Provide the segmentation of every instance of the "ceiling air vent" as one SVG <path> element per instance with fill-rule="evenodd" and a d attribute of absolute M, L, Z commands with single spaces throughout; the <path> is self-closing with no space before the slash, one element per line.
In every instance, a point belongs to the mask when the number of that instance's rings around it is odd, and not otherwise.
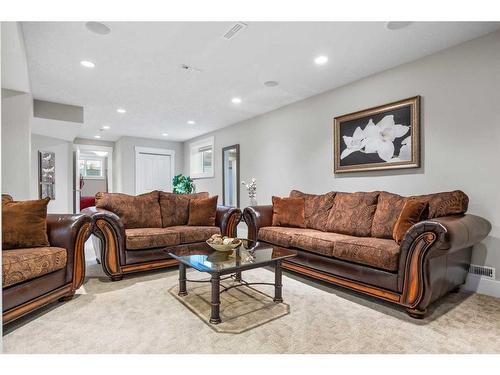
<path fill-rule="evenodd" d="M 488 278 L 495 279 L 495 268 L 492 267 L 475 265 L 471 264 L 469 269 L 469 273 L 477 275 Z"/>
<path fill-rule="evenodd" d="M 235 37 L 236 35 L 247 27 L 247 24 L 242 22 L 238 22 L 222 36 L 226 39 L 229 40 Z"/>

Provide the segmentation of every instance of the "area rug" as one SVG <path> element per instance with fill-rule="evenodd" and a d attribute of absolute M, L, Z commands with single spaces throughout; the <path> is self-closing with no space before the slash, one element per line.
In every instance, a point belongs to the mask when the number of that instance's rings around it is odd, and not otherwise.
<path fill-rule="evenodd" d="M 289 313 L 249 329 L 239 320 L 241 333 L 224 333 L 216 331 L 169 292 L 177 286 L 178 272 L 174 269 L 129 276 L 118 282 L 109 282 L 96 263 L 88 265 L 86 282 L 72 301 L 54 304 L 4 328 L 3 349 L 5 353 L 500 353 L 500 300 L 483 295 L 459 293 L 451 294 L 433 306 L 428 317 L 423 320 L 412 319 L 396 306 L 338 288 L 308 280 L 290 273 L 283 274 L 283 299 L 289 306 Z M 245 272 L 245 279 L 257 282 L 273 282 L 275 276 L 271 270 L 258 269 Z M 273 296 L 273 286 L 254 286 L 258 291 Z M 189 279 L 203 274 L 188 270 Z"/>
<path fill-rule="evenodd" d="M 209 283 L 197 284 L 192 285 L 188 283 L 188 295 L 182 297 L 178 295 L 178 285 L 169 289 L 170 294 L 208 325 L 212 329 L 217 332 L 226 333 L 241 333 L 257 327 L 284 316 L 289 313 L 289 305 L 285 303 L 275 303 L 272 297 L 252 287 L 248 287 L 244 286 L 231 289 L 220 294 L 221 303 L 220 308 L 220 315 L 222 322 L 218 324 L 211 324 L 208 322 L 211 310 L 211 287 Z M 235 282 L 224 281 L 221 285 L 228 286 L 237 285 Z"/>

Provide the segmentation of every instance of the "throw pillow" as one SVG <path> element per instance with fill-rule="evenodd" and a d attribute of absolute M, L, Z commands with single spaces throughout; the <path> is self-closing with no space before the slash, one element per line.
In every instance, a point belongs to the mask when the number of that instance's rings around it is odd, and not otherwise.
<path fill-rule="evenodd" d="M 420 221 L 426 218 L 428 213 L 428 208 L 429 206 L 427 202 L 421 200 L 409 198 L 406 201 L 396 223 L 394 227 L 393 234 L 393 239 L 399 244 L 400 244 L 409 228 Z"/>
<path fill-rule="evenodd" d="M 193 199 L 189 200 L 189 217 L 187 225 L 192 226 L 215 226 L 218 196 L 214 196 L 209 198 L 203 199 Z"/>
<path fill-rule="evenodd" d="M 204 192 L 189 194 L 177 194 L 165 192 L 160 192 L 160 205 L 162 220 L 162 226 L 167 227 L 179 225 L 187 225 L 189 217 L 189 202 L 193 199 L 204 199 L 209 198 L 209 192 Z"/>
<path fill-rule="evenodd" d="M 3 202 L 2 207 L 2 246 L 3 250 L 12 249 L 50 246 L 47 234 L 47 226 L 46 222 L 47 214 L 47 206 L 49 202 L 49 198 L 39 200 L 17 201 Z"/>
<path fill-rule="evenodd" d="M 274 196 L 272 198 L 273 212 L 272 225 L 277 226 L 296 227 L 305 228 L 305 202 L 304 198 L 282 198 Z"/>

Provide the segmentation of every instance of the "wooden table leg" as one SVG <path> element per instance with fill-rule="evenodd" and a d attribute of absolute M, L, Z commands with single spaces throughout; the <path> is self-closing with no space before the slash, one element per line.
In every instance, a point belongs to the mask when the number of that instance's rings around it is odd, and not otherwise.
<path fill-rule="evenodd" d="M 217 273 L 213 273 L 211 276 L 211 284 L 212 288 L 211 293 L 211 316 L 209 322 L 215 324 L 221 323 L 220 312 L 220 275 Z"/>
<path fill-rule="evenodd" d="M 235 274 L 235 276 L 234 280 L 237 282 L 241 282 L 242 278 L 242 274 L 241 271 L 237 271 Z"/>
<path fill-rule="evenodd" d="M 188 294 L 186 288 L 186 267 L 183 263 L 179 263 L 179 290 L 178 295 L 181 296 L 185 296 Z"/>
<path fill-rule="evenodd" d="M 275 295 L 273 301 L 279 303 L 283 302 L 282 293 L 282 274 L 281 261 L 279 260 L 280 261 L 276 261 L 275 268 Z"/>

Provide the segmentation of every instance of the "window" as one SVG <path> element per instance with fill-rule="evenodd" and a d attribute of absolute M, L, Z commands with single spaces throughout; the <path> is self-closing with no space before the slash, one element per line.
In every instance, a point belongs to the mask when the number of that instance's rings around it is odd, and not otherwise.
<path fill-rule="evenodd" d="M 214 176 L 214 137 L 210 137 L 190 144 L 190 178 L 206 178 Z"/>
<path fill-rule="evenodd" d="M 103 163 L 103 159 L 95 158 L 90 159 L 87 158 L 79 160 L 79 165 L 80 175 L 86 178 L 104 178 Z"/>

